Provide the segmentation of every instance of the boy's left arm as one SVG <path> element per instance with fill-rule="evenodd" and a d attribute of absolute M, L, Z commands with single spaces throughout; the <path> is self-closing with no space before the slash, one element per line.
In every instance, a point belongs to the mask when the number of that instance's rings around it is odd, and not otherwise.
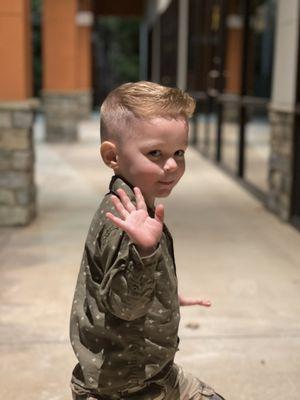
<path fill-rule="evenodd" d="M 178 294 L 179 301 L 179 305 L 182 306 L 187 306 L 198 305 L 208 307 L 212 306 L 210 300 L 201 299 L 195 298 L 187 298 L 180 294 Z"/>

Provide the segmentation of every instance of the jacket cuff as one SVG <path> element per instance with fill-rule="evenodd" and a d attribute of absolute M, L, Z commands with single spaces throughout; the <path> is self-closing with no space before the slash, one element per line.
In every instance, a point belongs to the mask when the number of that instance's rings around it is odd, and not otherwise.
<path fill-rule="evenodd" d="M 151 254 L 147 256 L 141 257 L 134 243 L 130 243 L 130 249 L 132 253 L 133 258 L 137 263 L 138 264 L 147 268 L 157 269 L 156 268 L 156 267 L 158 263 L 162 256 L 162 252 L 161 247 L 159 242 L 157 246 L 157 247 L 152 254 Z"/>

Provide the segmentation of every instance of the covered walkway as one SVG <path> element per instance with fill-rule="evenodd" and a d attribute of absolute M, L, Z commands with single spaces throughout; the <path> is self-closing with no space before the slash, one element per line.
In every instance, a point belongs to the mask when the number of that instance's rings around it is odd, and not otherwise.
<path fill-rule="evenodd" d="M 166 221 L 174 237 L 180 288 L 184 294 L 210 298 L 214 306 L 210 309 L 196 308 L 182 309 L 180 350 L 176 360 L 218 390 L 228 400 L 271 400 L 282 398 L 298 400 L 300 391 L 300 234 L 289 225 L 282 223 L 242 188 L 190 148 L 187 158 L 187 173 L 170 198 L 166 200 Z M 30 226 L 21 228 L 1 228 L 0 233 L 1 258 L 0 281 L 0 306 L 1 310 L 0 343 L 1 356 L 0 399 L 37 400 L 66 400 L 71 398 L 68 387 L 70 374 L 75 361 L 68 339 L 69 312 L 86 233 L 93 214 L 102 196 L 107 190 L 110 172 L 100 160 L 98 149 L 99 137 L 97 120 L 91 120 L 80 125 L 80 142 L 67 144 L 48 144 L 44 142 L 41 122 L 37 124 L 35 133 L 36 153 L 36 180 L 38 188 L 38 216 Z"/>

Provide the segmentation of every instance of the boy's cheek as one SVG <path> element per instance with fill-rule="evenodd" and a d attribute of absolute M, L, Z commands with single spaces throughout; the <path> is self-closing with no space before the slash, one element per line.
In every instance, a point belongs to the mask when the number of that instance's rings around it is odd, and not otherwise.
<path fill-rule="evenodd" d="M 185 168 L 185 163 L 184 161 L 181 167 L 181 175 L 179 179 L 184 175 L 186 167 Z"/>

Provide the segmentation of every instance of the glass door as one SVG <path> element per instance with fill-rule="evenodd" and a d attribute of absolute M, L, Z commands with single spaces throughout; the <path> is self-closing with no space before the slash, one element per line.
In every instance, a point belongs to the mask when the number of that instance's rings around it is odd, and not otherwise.
<path fill-rule="evenodd" d="M 213 159 L 218 159 L 219 150 L 220 116 L 220 106 L 218 102 L 218 97 L 223 89 L 224 67 L 223 58 L 224 60 L 224 26 L 225 0 L 190 0 L 189 5 L 189 40 L 188 63 L 188 72 L 187 83 L 188 89 L 197 101 L 197 109 L 194 120 L 194 135 L 193 139 L 194 143 L 202 153 Z"/>
<path fill-rule="evenodd" d="M 245 12 L 243 0 L 229 0 L 225 20 L 226 37 L 225 50 L 225 81 L 223 94 L 218 98 L 222 105 L 221 126 L 221 151 L 220 160 L 223 167 L 232 174 L 238 175 L 239 171 L 241 140 L 241 99 L 243 79 L 243 75 L 242 71 L 243 67 L 244 42 L 245 32 Z"/>
<path fill-rule="evenodd" d="M 268 105 L 271 91 L 276 0 L 190 0 L 190 19 L 188 71 L 188 90 L 197 98 L 197 109 L 194 121 L 194 143 L 201 153 L 218 162 L 226 171 L 242 180 L 254 194 L 263 199 L 268 191 L 268 174 L 270 150 L 270 124 L 268 118 Z"/>
<path fill-rule="evenodd" d="M 264 195 L 268 192 L 269 188 L 268 178 L 270 153 L 271 129 L 268 114 L 268 106 L 271 95 L 272 72 L 273 56 L 273 46 L 275 26 L 275 20 L 276 0 L 256 0 L 249 2 L 248 11 L 248 25 L 246 42 L 247 52 L 246 56 L 247 66 L 245 69 L 245 89 L 243 101 L 244 115 L 245 148 L 244 153 L 244 173 L 243 175 L 245 182 L 250 184 Z"/>

